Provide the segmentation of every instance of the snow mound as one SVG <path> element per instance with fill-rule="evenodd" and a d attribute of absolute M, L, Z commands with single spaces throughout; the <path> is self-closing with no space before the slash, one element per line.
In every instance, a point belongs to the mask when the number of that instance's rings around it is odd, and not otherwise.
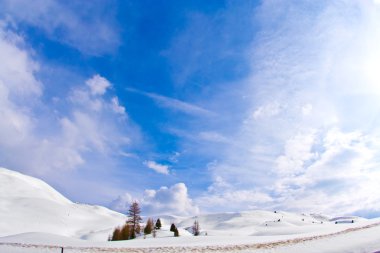
<path fill-rule="evenodd" d="M 15 234 L 32 232 L 51 233 L 58 235 L 81 239 L 96 240 L 107 240 L 109 234 L 112 233 L 113 228 L 125 222 L 126 217 L 119 213 L 110 210 L 104 207 L 78 204 L 72 202 L 41 180 L 13 171 L 4 168 L 0 168 L 0 237 Z"/>

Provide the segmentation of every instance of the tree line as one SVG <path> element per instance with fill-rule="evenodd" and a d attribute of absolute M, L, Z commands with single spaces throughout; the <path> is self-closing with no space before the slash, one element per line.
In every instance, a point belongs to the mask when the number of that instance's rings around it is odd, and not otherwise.
<path fill-rule="evenodd" d="M 134 239 L 143 232 L 144 236 L 151 234 L 154 237 L 156 237 L 156 232 L 162 228 L 161 220 L 158 218 L 155 223 L 152 218 L 148 218 L 145 225 L 142 229 L 140 225 L 142 221 L 141 214 L 141 210 L 138 203 L 135 200 L 130 206 L 127 214 L 128 218 L 126 222 L 123 226 L 119 226 L 114 229 L 113 233 L 109 236 L 108 240 L 110 241 L 127 240 Z M 192 232 L 194 236 L 200 235 L 200 229 L 198 221 L 195 221 L 192 227 Z M 179 232 L 177 228 L 174 223 L 172 223 L 170 229 L 171 232 L 173 232 L 175 237 L 179 237 Z"/>

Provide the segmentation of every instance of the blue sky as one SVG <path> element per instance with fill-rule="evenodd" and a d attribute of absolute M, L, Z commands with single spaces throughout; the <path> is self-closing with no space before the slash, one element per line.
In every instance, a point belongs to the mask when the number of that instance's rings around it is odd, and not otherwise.
<path fill-rule="evenodd" d="M 104 205 L 123 212 L 132 200 L 139 200 L 145 213 L 166 213 L 189 215 L 201 212 L 233 211 L 252 209 L 279 209 L 304 212 L 321 212 L 329 214 L 357 214 L 372 217 L 380 214 L 379 182 L 380 178 L 380 70 L 380 4 L 377 0 L 297 1 L 108 1 L 0 0 L 0 116 L 0 166 L 42 178 L 73 201 Z"/>

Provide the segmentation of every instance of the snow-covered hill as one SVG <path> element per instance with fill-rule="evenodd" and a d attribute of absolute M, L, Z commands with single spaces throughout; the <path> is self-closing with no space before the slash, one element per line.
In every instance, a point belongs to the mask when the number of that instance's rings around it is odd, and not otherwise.
<path fill-rule="evenodd" d="M 332 218 L 319 214 L 297 214 L 280 211 L 264 211 L 260 210 L 243 212 L 208 214 L 191 217 L 182 217 L 171 215 L 160 216 L 163 226 L 154 239 L 151 235 L 127 241 L 109 242 L 105 240 L 115 227 L 123 224 L 126 219 L 125 215 L 110 210 L 104 207 L 76 204 L 67 199 L 43 181 L 0 167 L 0 252 L 21 253 L 61 252 L 61 246 L 65 247 L 65 252 L 156 252 L 160 253 L 165 252 L 374 252 L 380 249 L 380 243 L 378 235 L 380 231 L 380 219 L 366 219 L 348 216 Z M 199 222 L 201 229 L 201 236 L 194 237 L 190 232 L 195 219 Z M 169 230 L 171 223 L 175 223 L 179 229 L 180 237 L 175 237 Z"/>
<path fill-rule="evenodd" d="M 209 235 L 282 235 L 304 233 L 321 230 L 323 227 L 324 221 L 308 215 L 277 211 L 267 211 L 258 210 L 254 211 L 250 211 L 233 213 L 226 213 L 203 215 L 186 219 L 179 223 L 179 227 L 190 227 L 196 218 L 201 225 L 203 231 Z"/>
<path fill-rule="evenodd" d="M 110 210 L 104 207 L 78 204 L 72 202 L 41 180 L 13 171 L 4 168 L 0 168 L 0 237 L 15 234 L 30 232 L 41 232 L 77 238 L 93 240 L 105 240 L 115 226 L 122 224 L 126 219 L 124 215 Z"/>

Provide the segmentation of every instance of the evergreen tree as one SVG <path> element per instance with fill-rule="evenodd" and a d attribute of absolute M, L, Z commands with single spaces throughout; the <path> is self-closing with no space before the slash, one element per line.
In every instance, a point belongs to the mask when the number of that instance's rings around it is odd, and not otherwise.
<path fill-rule="evenodd" d="M 160 219 L 158 218 L 156 222 L 155 227 L 156 229 L 160 229 L 162 226 Z"/>
<path fill-rule="evenodd" d="M 141 211 L 139 205 L 136 201 L 132 203 L 128 211 L 128 217 L 127 224 L 131 226 L 131 233 L 130 238 L 132 239 L 136 238 L 136 234 L 140 234 L 140 223 L 142 220 L 141 215 L 140 217 Z"/>
<path fill-rule="evenodd" d="M 172 222 L 170 229 L 171 232 L 174 232 L 176 228 L 175 224 L 173 223 Z"/>
<path fill-rule="evenodd" d="M 146 225 L 144 229 L 144 233 L 145 235 L 150 234 L 152 233 L 153 227 L 153 220 L 149 218 L 147 221 Z"/>
<path fill-rule="evenodd" d="M 195 220 L 193 225 L 192 227 L 192 231 L 194 236 L 198 236 L 200 234 L 200 230 L 199 223 L 197 220 Z"/>
<path fill-rule="evenodd" d="M 179 237 L 179 232 L 177 228 L 175 228 L 174 233 L 174 237 Z"/>

